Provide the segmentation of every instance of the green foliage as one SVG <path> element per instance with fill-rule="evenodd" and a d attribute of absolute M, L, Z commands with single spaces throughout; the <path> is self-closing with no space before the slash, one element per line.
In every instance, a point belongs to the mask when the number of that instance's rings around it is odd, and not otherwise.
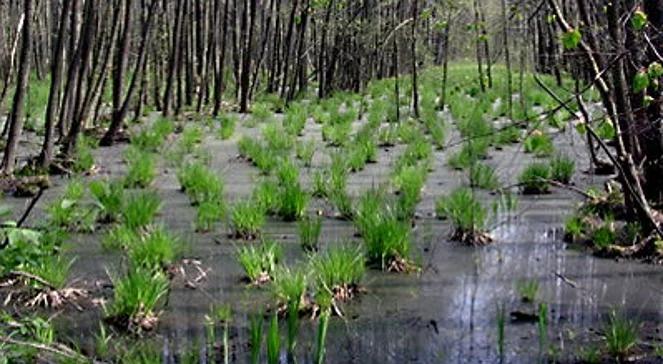
<path fill-rule="evenodd" d="M 530 163 L 523 171 L 519 177 L 519 182 L 525 194 L 543 194 L 549 192 L 550 185 L 549 181 L 551 177 L 551 169 L 547 164 L 539 163 Z"/>
<path fill-rule="evenodd" d="M 312 163 L 313 157 L 316 151 L 315 141 L 311 140 L 305 142 L 298 142 L 296 148 L 296 155 L 299 160 L 301 160 L 305 167 L 311 167 Z"/>
<path fill-rule="evenodd" d="M 533 131 L 531 135 L 526 138 L 524 144 L 524 148 L 526 153 L 531 153 L 538 157 L 544 157 L 550 155 L 554 152 L 554 147 L 551 139 L 548 135 L 538 131 Z"/>
<path fill-rule="evenodd" d="M 204 202 L 212 202 L 222 205 L 224 186 L 223 181 L 212 171 L 206 168 L 203 164 L 196 162 L 188 163 L 181 167 L 177 174 L 182 190 L 187 193 L 192 204 L 198 205 Z"/>
<path fill-rule="evenodd" d="M 267 337 L 267 364 L 279 364 L 280 348 L 280 340 L 278 320 L 278 315 L 275 313 L 272 317 L 269 327 Z"/>
<path fill-rule="evenodd" d="M 470 168 L 469 178 L 470 182 L 470 187 L 479 188 L 489 190 L 494 190 L 498 188 L 500 184 L 494 169 L 490 166 L 481 162 L 477 162 L 472 166 Z"/>
<path fill-rule="evenodd" d="M 105 222 L 114 222 L 120 217 L 124 204 L 124 186 L 123 182 L 119 181 L 96 180 L 89 183 L 89 189 L 98 207 L 101 211 L 100 219 Z"/>
<path fill-rule="evenodd" d="M 259 102 L 253 104 L 251 108 L 251 118 L 250 123 L 246 126 L 252 127 L 259 123 L 266 123 L 271 121 L 273 117 L 272 105 L 264 102 Z"/>
<path fill-rule="evenodd" d="M 74 159 L 74 163 L 73 168 L 74 172 L 81 173 L 90 171 L 94 167 L 95 162 L 93 154 L 93 150 L 97 145 L 97 141 L 92 138 L 90 138 L 83 136 L 79 136 L 78 141 L 76 145 L 76 149 Z"/>
<path fill-rule="evenodd" d="M 264 125 L 262 129 L 262 135 L 268 149 L 272 153 L 286 153 L 292 149 L 295 143 L 295 138 L 291 135 L 286 132 L 278 123 L 274 122 L 269 123 Z"/>
<path fill-rule="evenodd" d="M 330 314 L 328 309 L 322 311 L 319 321 L 317 333 L 316 338 L 316 343 L 315 364 L 323 364 L 325 360 L 326 350 L 326 339 Z"/>
<path fill-rule="evenodd" d="M 150 229 L 138 239 L 135 239 L 128 247 L 128 254 L 132 267 L 154 270 L 159 270 L 165 268 L 174 262 L 183 249 L 181 241 L 166 231 L 161 225 Z"/>
<path fill-rule="evenodd" d="M 157 309 L 166 297 L 169 290 L 169 283 L 165 274 L 160 271 L 153 271 L 142 269 L 135 269 L 129 271 L 124 277 L 112 277 L 112 281 L 114 289 L 113 299 L 110 305 L 106 309 L 106 316 L 122 322 L 127 322 L 127 327 L 131 329 L 133 325 L 139 326 L 133 329 L 141 329 L 141 320 L 158 316 Z"/>
<path fill-rule="evenodd" d="M 68 184 L 62 196 L 58 197 L 46 207 L 49 225 L 58 228 L 62 228 L 69 231 L 86 232 L 92 232 L 94 229 L 94 224 L 97 218 L 97 211 L 87 206 L 82 202 L 85 192 L 85 188 L 81 181 L 75 180 Z"/>
<path fill-rule="evenodd" d="M 558 154 L 551 160 L 550 165 L 550 173 L 551 179 L 564 184 L 569 184 L 573 175 L 575 171 L 575 162 L 569 157 L 564 155 Z"/>
<path fill-rule="evenodd" d="M 647 14 L 645 13 L 641 10 L 636 10 L 633 14 L 631 18 L 631 24 L 634 30 L 639 31 L 643 30 L 647 24 L 648 22 Z"/>
<path fill-rule="evenodd" d="M 518 293 L 520 297 L 523 302 L 531 303 L 535 301 L 538 294 L 539 289 L 539 285 L 538 281 L 534 280 L 521 280 L 516 283 L 516 288 Z"/>
<path fill-rule="evenodd" d="M 39 277 L 50 284 L 50 286 L 57 290 L 60 290 L 65 288 L 68 281 L 72 265 L 75 261 L 75 258 L 69 259 L 66 258 L 61 255 L 48 255 L 28 265 L 23 269 L 27 272 Z M 34 284 L 41 289 L 50 289 L 50 287 L 42 287 L 40 282 L 35 282 Z"/>
<path fill-rule="evenodd" d="M 103 248 L 107 250 L 114 250 L 127 249 L 136 241 L 140 239 L 140 236 L 136 230 L 132 228 L 130 228 L 123 224 L 113 226 L 113 227 L 108 230 L 102 239 L 101 243 Z"/>
<path fill-rule="evenodd" d="M 134 152 L 130 152 L 130 158 L 127 162 L 128 168 L 124 183 L 125 187 L 130 188 L 146 188 L 150 186 L 156 176 L 155 156 L 152 153 L 136 150 Z"/>
<path fill-rule="evenodd" d="M 594 245 L 595 246 L 600 249 L 606 248 L 616 243 L 617 237 L 613 227 L 612 227 L 610 222 L 606 222 L 594 230 L 591 235 L 591 240 Z"/>
<path fill-rule="evenodd" d="M 582 38 L 580 31 L 573 28 L 563 33 L 561 38 L 564 48 L 568 50 L 572 50 L 576 48 L 579 44 Z"/>
<path fill-rule="evenodd" d="M 250 364 L 259 364 L 260 354 L 260 350 L 262 345 L 262 341 L 263 321 L 262 315 L 254 315 L 250 317 L 249 326 L 249 332 L 250 342 L 249 342 L 251 354 L 250 355 Z"/>
<path fill-rule="evenodd" d="M 620 315 L 619 316 L 614 310 L 610 315 L 608 323 L 604 331 L 607 350 L 610 355 L 618 360 L 624 358 L 633 348 L 636 344 L 638 336 L 638 328 L 635 323 Z"/>
<path fill-rule="evenodd" d="M 274 274 L 273 293 L 278 302 L 296 310 L 298 310 L 300 305 L 303 301 L 306 290 L 308 278 L 303 270 L 299 269 L 293 269 L 284 266 L 277 269 Z"/>
<path fill-rule="evenodd" d="M 307 119 L 307 112 L 306 108 L 303 104 L 299 103 L 294 103 L 289 105 L 285 112 L 283 121 L 283 125 L 288 134 L 295 136 L 297 135 L 301 135 L 305 127 Z"/>
<path fill-rule="evenodd" d="M 317 251 L 319 246 L 319 240 L 321 232 L 322 222 L 322 218 L 315 218 L 307 217 L 298 222 L 298 229 L 299 233 L 300 243 L 304 251 L 312 252 L 313 251 Z"/>
<path fill-rule="evenodd" d="M 241 247 L 236 251 L 237 259 L 244 271 L 249 282 L 257 285 L 269 282 L 274 279 L 274 275 L 277 265 L 282 259 L 283 252 L 281 247 L 278 243 L 271 241 L 264 241 L 258 246 L 249 246 Z"/>
<path fill-rule="evenodd" d="M 280 206 L 279 204 L 278 214 L 286 221 L 296 221 L 303 217 L 306 212 L 310 198 L 307 192 L 297 183 L 295 184 L 289 184 L 282 187 L 281 191 Z"/>
<path fill-rule="evenodd" d="M 212 230 L 214 226 L 214 224 L 222 220 L 225 214 L 225 206 L 222 202 L 218 201 L 204 201 L 197 206 L 195 223 L 196 231 L 201 232 L 208 232 Z"/>
<path fill-rule="evenodd" d="M 278 210 L 281 204 L 280 187 L 276 182 L 270 179 L 268 179 L 259 183 L 254 189 L 252 195 L 251 199 L 267 213 L 275 214 Z"/>
<path fill-rule="evenodd" d="M 348 245 L 331 248 L 325 252 L 313 257 L 311 261 L 312 268 L 315 276 L 315 283 L 318 290 L 326 290 L 334 295 L 345 295 L 345 291 L 357 286 L 360 282 L 365 272 L 364 257 L 359 248 Z"/>
<path fill-rule="evenodd" d="M 439 218 L 449 218 L 457 231 L 463 233 L 472 232 L 482 230 L 485 226 L 487 218 L 487 211 L 483 205 L 477 200 L 472 190 L 468 188 L 458 188 L 452 192 L 447 196 L 442 197 L 436 201 L 436 213 Z"/>
<path fill-rule="evenodd" d="M 238 118 L 234 115 L 226 114 L 219 118 L 219 125 L 218 134 L 219 139 L 223 140 L 227 140 L 231 138 L 235 131 Z"/>
<path fill-rule="evenodd" d="M 121 221 L 126 227 L 134 230 L 151 224 L 161 208 L 161 202 L 157 193 L 150 191 L 141 191 L 131 195 L 126 204 L 122 212 L 122 216 Z"/>
<path fill-rule="evenodd" d="M 246 239 L 253 239 L 259 236 L 265 223 L 265 211 L 260 205 L 253 201 L 248 200 L 246 201 L 240 201 L 235 204 L 232 210 L 231 217 L 231 224 L 235 237 Z"/>
<path fill-rule="evenodd" d="M 188 153 L 190 153 L 194 150 L 195 146 L 201 143 L 203 138 L 204 133 L 202 128 L 198 125 L 192 124 L 188 124 L 183 130 L 179 141 L 179 145 L 182 149 Z"/>

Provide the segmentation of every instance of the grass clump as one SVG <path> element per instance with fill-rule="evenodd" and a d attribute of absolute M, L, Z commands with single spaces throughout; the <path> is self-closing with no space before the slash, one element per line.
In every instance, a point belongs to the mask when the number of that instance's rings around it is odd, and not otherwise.
<path fill-rule="evenodd" d="M 294 103 L 289 105 L 285 113 L 283 121 L 283 125 L 285 129 L 288 134 L 294 136 L 301 135 L 305 127 L 307 119 L 307 112 L 306 108 L 303 104 L 299 103 Z"/>
<path fill-rule="evenodd" d="M 224 186 L 223 182 L 216 174 L 205 167 L 202 163 L 194 162 L 186 164 L 178 171 L 177 176 L 181 185 L 181 189 L 188 195 L 192 205 L 198 205 L 204 202 L 215 202 L 220 203 L 223 199 L 223 194 Z"/>
<path fill-rule="evenodd" d="M 237 202 L 234 206 L 231 213 L 231 224 L 234 237 L 242 239 L 251 240 L 257 238 L 260 234 L 265 222 L 265 210 L 257 203 L 250 200 Z"/>
<path fill-rule="evenodd" d="M 153 270 L 161 270 L 173 263 L 182 251 L 182 244 L 180 240 L 170 234 L 161 226 L 150 229 L 138 239 L 129 245 L 128 255 L 133 267 L 138 267 Z"/>
<path fill-rule="evenodd" d="M 276 122 L 272 122 L 265 125 L 262 129 L 262 135 L 268 149 L 272 153 L 286 153 L 292 149 L 295 144 L 295 139 L 289 134 L 280 126 Z"/>
<path fill-rule="evenodd" d="M 127 225 L 121 224 L 114 226 L 108 230 L 102 239 L 101 244 L 104 249 L 110 251 L 115 250 L 119 250 L 128 249 L 135 241 L 140 239 L 140 235 L 135 229 L 129 228 Z"/>
<path fill-rule="evenodd" d="M 161 209 L 161 202 L 157 193 L 150 191 L 141 191 L 130 196 L 122 212 L 121 221 L 125 226 L 131 229 L 138 229 L 146 226 L 152 223 L 154 219 Z"/>
<path fill-rule="evenodd" d="M 154 271 L 143 269 L 130 270 L 124 277 L 111 277 L 114 290 L 112 303 L 106 309 L 106 319 L 115 325 L 133 332 L 150 331 L 155 328 L 160 314 L 157 310 L 163 302 L 169 291 L 169 283 L 165 274 L 160 271 Z"/>
<path fill-rule="evenodd" d="M 225 214 L 225 206 L 222 202 L 218 201 L 204 201 L 197 206 L 196 211 L 195 227 L 197 232 L 207 232 L 211 231 L 216 223 L 222 220 Z"/>
<path fill-rule="evenodd" d="M 124 183 L 125 187 L 130 188 L 148 188 L 156 177 L 156 172 L 155 159 L 152 153 L 134 149 L 132 152 L 130 149 L 126 157 L 128 168 Z"/>
<path fill-rule="evenodd" d="M 227 140 L 231 138 L 234 134 L 237 122 L 237 116 L 227 114 L 220 117 L 219 120 L 218 138 L 222 140 Z"/>
<path fill-rule="evenodd" d="M 311 140 L 304 142 L 299 142 L 296 147 L 296 155 L 299 160 L 302 161 L 303 165 L 308 168 L 312 166 L 312 161 L 316 151 L 315 141 Z"/>
<path fill-rule="evenodd" d="M 85 194 L 85 189 L 81 181 L 75 180 L 67 185 L 63 194 L 52 202 L 46 207 L 46 212 L 48 216 L 48 222 L 50 226 L 77 232 L 93 232 L 97 218 L 97 210 L 86 206 L 82 201 Z"/>
<path fill-rule="evenodd" d="M 390 204 L 383 200 L 382 194 L 378 192 L 372 192 L 363 197 L 354 217 L 356 225 L 362 237 L 366 247 L 366 257 L 368 264 L 378 266 L 384 270 L 396 272 L 407 272 L 417 269 L 409 257 L 411 248 L 410 227 L 409 222 L 399 220 L 396 212 Z M 375 197 L 379 200 L 372 201 Z"/>
<path fill-rule="evenodd" d="M 554 151 L 554 146 L 550 137 L 546 134 L 538 130 L 535 130 L 525 139 L 524 144 L 524 149 L 526 153 L 531 153 L 538 157 L 543 157 L 551 155 Z"/>
<path fill-rule="evenodd" d="M 498 188 L 500 184 L 494 169 L 490 166 L 481 162 L 477 162 L 472 166 L 470 168 L 469 177 L 470 183 L 470 187 L 473 187 L 488 190 L 494 190 Z"/>
<path fill-rule="evenodd" d="M 118 220 L 122 212 L 124 205 L 124 184 L 120 181 L 114 181 L 97 180 L 90 182 L 89 189 L 98 207 L 101 211 L 100 220 L 104 222 L 113 222 Z"/>
<path fill-rule="evenodd" d="M 473 191 L 468 188 L 458 188 L 448 195 L 442 197 L 436 201 L 436 213 L 439 218 L 446 218 L 450 219 L 454 228 L 454 232 L 451 239 L 473 245 L 482 245 L 490 242 L 491 240 L 489 236 L 483 232 L 487 218 L 487 210 L 476 198 Z"/>
<path fill-rule="evenodd" d="M 277 265 L 282 259 L 283 252 L 281 247 L 278 243 L 271 241 L 264 241 L 258 246 L 248 246 L 239 248 L 236 254 L 238 262 L 244 270 L 246 276 L 246 280 L 251 284 L 256 285 L 261 285 L 269 282 L 273 280 Z"/>
<path fill-rule="evenodd" d="M 638 328 L 635 323 L 620 315 L 613 311 L 610 315 L 608 323 L 605 329 L 605 340 L 608 353 L 613 357 L 620 360 L 627 356 L 630 351 L 634 348 L 637 342 L 638 334 Z"/>
<path fill-rule="evenodd" d="M 66 258 L 61 255 L 48 255 L 25 265 L 25 271 L 42 279 L 50 285 L 50 287 L 42 287 L 40 282 L 33 283 L 41 289 L 51 289 L 56 291 L 64 289 L 67 285 L 70 274 L 71 268 L 75 261 L 75 258 L 69 259 Z"/>
<path fill-rule="evenodd" d="M 360 249 L 348 245 L 333 248 L 312 258 L 311 263 L 316 282 L 316 286 L 318 290 L 326 290 L 338 301 L 345 301 L 350 299 L 358 292 L 359 284 L 365 272 L 364 257 Z"/>
<path fill-rule="evenodd" d="M 268 103 L 264 102 L 257 102 L 252 105 L 251 110 L 251 117 L 249 121 L 248 119 L 247 127 L 255 127 L 257 124 L 270 122 L 272 120 L 273 116 L 272 106 Z"/>
<path fill-rule="evenodd" d="M 547 164 L 539 163 L 532 163 L 526 167 L 521 174 L 519 178 L 519 182 L 521 186 L 524 194 L 544 194 L 549 192 L 550 188 L 550 184 L 551 172 L 550 168 Z"/>
<path fill-rule="evenodd" d="M 522 280 L 517 282 L 516 288 L 521 300 L 526 303 L 531 303 L 535 301 L 538 294 L 539 288 L 539 283 L 535 280 Z"/>
<path fill-rule="evenodd" d="M 569 184 L 572 178 L 575 171 L 575 162 L 569 157 L 564 155 L 558 154 L 550 162 L 550 175 L 551 179 L 560 183 L 565 184 Z"/>
<path fill-rule="evenodd" d="M 301 220 L 298 225 L 299 236 L 300 240 L 300 244 L 304 251 L 310 252 L 317 251 L 319 247 L 319 239 L 321 234 L 322 220 L 320 217 L 314 218 L 308 217 Z"/>
<path fill-rule="evenodd" d="M 199 125 L 189 124 L 183 130 L 180 137 L 179 145 L 186 153 L 190 153 L 194 150 L 195 146 L 201 143 L 203 138 L 204 133 L 202 128 Z"/>

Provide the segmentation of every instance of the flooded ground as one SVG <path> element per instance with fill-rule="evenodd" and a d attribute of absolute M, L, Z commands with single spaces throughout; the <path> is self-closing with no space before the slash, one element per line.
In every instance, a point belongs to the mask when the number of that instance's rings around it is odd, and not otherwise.
<path fill-rule="evenodd" d="M 562 241 L 562 225 L 580 199 L 573 192 L 557 189 L 544 196 L 521 196 L 517 213 L 494 218 L 491 231 L 496 243 L 482 248 L 468 247 L 449 241 L 450 225 L 434 217 L 434 200 L 464 182 L 463 173 L 450 170 L 446 165 L 447 157 L 455 148 L 435 152 L 433 167 L 417 210 L 415 255 L 423 266 L 422 274 L 392 274 L 371 270 L 364 280 L 365 294 L 343 306 L 344 318 L 332 317 L 328 336 L 327 363 L 492 363 L 500 361 L 497 353 L 498 311 L 502 306 L 508 317 L 511 312 L 535 313 L 536 305 L 523 303 L 516 289 L 516 282 L 535 279 L 540 285 L 538 302 L 547 304 L 550 312 L 549 341 L 559 350 L 558 359 L 563 362 L 577 362 L 583 349 L 601 344 L 601 334 L 608 315 L 613 309 L 642 324 L 640 339 L 643 345 L 659 346 L 662 336 L 658 334 L 663 317 L 663 272 L 658 266 L 595 258 L 587 253 L 570 249 Z M 188 288 L 181 276 L 174 281 L 167 305 L 161 317 L 156 340 L 164 343 L 167 362 L 174 362 L 173 355 L 184 347 L 204 341 L 204 318 L 212 304 L 229 304 L 233 310 L 231 342 L 233 363 L 248 362 L 248 316 L 265 310 L 270 300 L 269 289 L 248 288 L 241 282 L 242 270 L 234 256 L 236 246 L 243 243 L 228 238 L 225 226 L 220 226 L 211 234 L 197 234 L 193 228 L 194 210 L 185 194 L 180 192 L 174 170 L 163 163 L 154 186 L 164 202 L 160 222 L 181 236 L 188 245 L 187 258 L 199 260 L 208 277 L 195 289 Z M 78 257 L 73 270 L 74 285 L 91 289 L 94 298 L 109 298 L 112 292 L 107 272 L 117 270 L 121 260 L 120 255 L 103 252 L 100 242 L 101 232 L 73 237 L 71 254 Z M 231 140 L 220 141 L 209 135 L 201 148 L 213 156 L 211 165 L 225 181 L 226 199 L 231 202 L 250 193 L 258 171 L 238 157 L 237 142 L 242 134 L 255 135 L 257 130 L 240 128 Z M 505 335 L 505 363 L 533 363 L 539 359 L 539 335 L 536 323 L 511 321 L 507 316 Z M 102 311 L 90 301 L 82 305 L 82 312 L 70 307 L 57 317 L 58 329 L 69 340 L 90 351 Z M 393 163 L 402 148 L 380 149 L 378 162 L 351 176 L 348 182 L 349 191 L 356 196 L 387 179 Z M 532 159 L 516 145 L 492 153 L 488 162 L 498 170 L 505 185 L 515 183 L 520 170 Z M 556 148 L 576 156 L 579 171 L 573 179 L 578 186 L 600 185 L 605 180 L 582 173 L 588 169 L 581 137 L 570 131 L 556 135 Z M 334 218 L 325 202 L 314 200 L 309 214 L 324 210 L 322 245 L 331 245 L 353 239 L 355 231 L 351 223 Z M 298 244 L 296 224 L 288 224 L 272 219 L 266 227 L 267 236 L 282 243 L 289 263 L 305 258 Z M 120 155 L 125 145 L 97 150 L 98 173 L 94 178 L 119 176 L 125 171 Z M 298 363 L 312 363 L 316 323 L 304 319 L 298 346 Z M 61 192 L 66 180 L 55 180 L 56 186 L 46 192 L 27 225 L 35 225 L 43 216 L 43 207 Z M 304 139 L 320 139 L 320 127 L 310 122 Z M 15 206 L 17 214 L 28 201 L 9 198 L 4 201 Z M 326 162 L 321 149 L 316 155 L 313 169 Z M 484 200 L 488 207 L 493 196 L 485 193 Z"/>

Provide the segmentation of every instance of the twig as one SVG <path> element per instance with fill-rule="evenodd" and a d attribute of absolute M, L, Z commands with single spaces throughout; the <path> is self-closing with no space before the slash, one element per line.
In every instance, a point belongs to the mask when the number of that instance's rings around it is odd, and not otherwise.
<path fill-rule="evenodd" d="M 42 278 L 33 274 L 27 272 L 21 271 L 12 271 L 8 274 L 11 276 L 20 277 L 35 281 L 36 282 L 43 285 L 52 290 L 56 290 L 56 289 L 53 285 Z"/>

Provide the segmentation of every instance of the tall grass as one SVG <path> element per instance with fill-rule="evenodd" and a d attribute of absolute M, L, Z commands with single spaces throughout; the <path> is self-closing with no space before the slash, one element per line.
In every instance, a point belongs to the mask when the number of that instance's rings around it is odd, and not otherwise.
<path fill-rule="evenodd" d="M 153 328 L 154 321 L 158 316 L 158 306 L 163 303 L 169 290 L 169 285 L 168 280 L 162 272 L 142 269 L 132 269 L 123 277 L 111 277 L 114 288 L 114 295 L 111 303 L 106 310 L 106 316 L 115 322 L 129 329 L 149 330 Z"/>
<path fill-rule="evenodd" d="M 156 192 L 148 191 L 141 191 L 130 195 L 130 196 L 122 212 L 121 221 L 125 226 L 131 229 L 137 229 L 151 224 L 161 208 L 161 202 L 160 198 Z"/>

